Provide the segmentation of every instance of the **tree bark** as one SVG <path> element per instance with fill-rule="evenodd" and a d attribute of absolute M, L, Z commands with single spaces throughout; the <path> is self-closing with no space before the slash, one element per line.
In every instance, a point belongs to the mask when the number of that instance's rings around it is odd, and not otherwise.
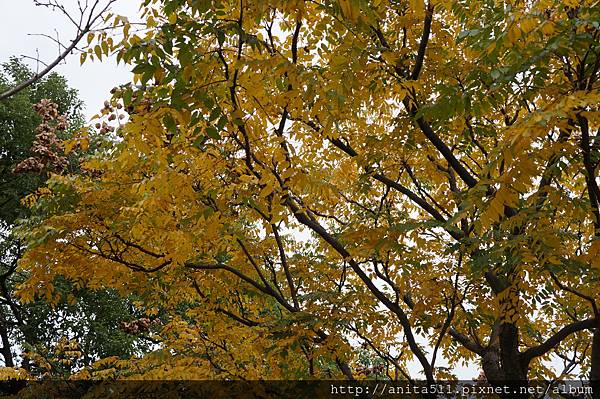
<path fill-rule="evenodd" d="M 497 394 L 502 398 L 528 398 L 528 394 L 521 394 L 521 389 L 528 386 L 527 370 L 527 366 L 522 364 L 519 349 L 519 333 L 518 329 L 514 324 L 508 323 L 503 323 L 500 327 L 500 331 L 498 345 L 486 349 L 481 355 L 482 367 L 487 380 L 490 385 L 496 387 L 501 387 L 503 393 Z M 508 387 L 509 393 L 504 393 L 504 387 Z"/>
<path fill-rule="evenodd" d="M 500 358 L 497 349 L 488 349 L 483 353 L 482 360 L 482 367 L 487 380 L 490 384 L 494 385 L 500 382 L 506 380 L 500 364 Z"/>

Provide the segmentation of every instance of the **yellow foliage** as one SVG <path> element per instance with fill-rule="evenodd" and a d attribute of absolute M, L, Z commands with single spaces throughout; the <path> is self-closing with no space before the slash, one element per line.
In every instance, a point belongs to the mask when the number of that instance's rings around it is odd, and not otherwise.
<path fill-rule="evenodd" d="M 29 276 L 18 290 L 24 302 L 38 295 L 55 301 L 52 283 L 59 274 L 88 287 L 111 287 L 123 295 L 137 294 L 147 315 L 160 319 L 152 336 L 158 348 L 138 359 L 102 359 L 89 371 L 92 378 L 169 379 L 238 379 L 341 378 L 346 365 L 365 377 L 364 356 L 372 356 L 400 374 L 415 357 L 429 380 L 448 375 L 464 361 L 479 361 L 484 349 L 496 350 L 499 324 L 515 327 L 518 347 L 524 351 L 572 320 L 571 315 L 594 318 L 592 305 L 576 294 L 592 295 L 599 276 L 599 230 L 590 170 L 598 175 L 598 150 L 591 137 L 598 129 L 598 80 L 575 74 L 593 70 L 587 35 L 572 43 L 573 17 L 548 4 L 514 2 L 496 14 L 474 0 L 461 3 L 411 1 L 399 8 L 399 2 L 348 0 L 329 3 L 272 0 L 261 2 L 222 1 L 220 10 L 203 10 L 195 1 L 182 8 L 159 1 L 146 7 L 149 31 L 143 38 L 123 28 L 124 39 L 113 46 L 137 70 L 134 81 L 142 84 L 116 96 L 131 103 L 129 121 L 117 132 L 120 139 L 85 162 L 79 175 L 52 177 L 49 191 L 26 197 L 25 202 L 47 213 L 26 235 L 31 245 L 19 267 Z M 439 372 L 430 364 L 434 346 L 452 370 Z M 589 344 L 589 331 L 570 335 L 564 345 Z M 560 38 L 560 51 L 548 50 L 549 36 Z M 547 369 L 532 360 L 535 373 L 551 378 Z M 69 141 L 64 150 L 71 151 L 78 143 Z"/>

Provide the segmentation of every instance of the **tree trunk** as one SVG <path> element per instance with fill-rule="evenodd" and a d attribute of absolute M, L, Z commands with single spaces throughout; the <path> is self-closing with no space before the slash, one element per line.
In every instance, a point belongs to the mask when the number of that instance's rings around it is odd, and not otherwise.
<path fill-rule="evenodd" d="M 502 371 L 498 351 L 495 347 L 494 349 L 489 349 L 484 352 L 482 358 L 482 366 L 486 379 L 489 383 L 493 385 L 505 380 L 505 377 Z"/>
<path fill-rule="evenodd" d="M 518 347 L 519 341 L 518 328 L 513 324 L 503 323 L 501 327 L 500 337 L 500 351 L 502 368 L 507 381 L 519 381 L 523 382 L 527 380 L 527 372 L 524 370 L 520 360 L 520 355 Z"/>
<path fill-rule="evenodd" d="M 501 387 L 503 393 L 497 395 L 502 398 L 529 398 L 527 394 L 521 392 L 522 388 L 528 386 L 527 367 L 522 364 L 520 354 L 518 349 L 519 339 L 519 335 L 518 328 L 513 324 L 507 323 L 503 323 L 500 328 L 498 347 L 490 348 L 485 351 L 482 356 L 482 367 L 488 382 L 492 386 L 497 387 Z M 503 391 L 508 386 L 508 392 Z"/>
<path fill-rule="evenodd" d="M 9 337 L 8 327 L 6 319 L 4 312 L 4 306 L 0 304 L 0 338 L 2 342 L 2 347 L 0 351 L 3 357 L 4 362 L 6 367 L 14 367 L 14 361 L 11 349 L 11 345 Z"/>

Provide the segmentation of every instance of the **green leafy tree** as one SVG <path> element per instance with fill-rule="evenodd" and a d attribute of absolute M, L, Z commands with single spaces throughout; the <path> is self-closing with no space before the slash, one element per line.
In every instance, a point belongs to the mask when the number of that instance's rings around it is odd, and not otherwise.
<path fill-rule="evenodd" d="M 30 173 L 18 174 L 13 173 L 14 168 L 22 161 L 30 156 L 29 151 L 35 139 L 36 127 L 43 121 L 32 106 L 44 99 L 48 99 L 58 105 L 58 112 L 68 119 L 71 131 L 83 126 L 82 103 L 77 94 L 76 90 L 69 87 L 65 78 L 53 72 L 45 78 L 37 81 L 27 88 L 6 100 L 0 101 L 0 127 L 2 131 L 0 138 L 0 188 L 0 223 L 10 226 L 18 219 L 29 215 L 28 207 L 20 205 L 21 199 L 40 188 L 47 179 L 47 175 Z M 34 73 L 25 65 L 14 58 L 2 65 L 2 71 L 0 75 L 0 88 L 10 87 L 16 82 L 28 79 Z"/>

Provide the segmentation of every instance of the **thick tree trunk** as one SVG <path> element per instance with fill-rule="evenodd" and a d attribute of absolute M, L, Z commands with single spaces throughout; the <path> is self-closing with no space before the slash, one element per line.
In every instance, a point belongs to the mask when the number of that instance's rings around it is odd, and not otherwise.
<path fill-rule="evenodd" d="M 527 381 L 527 372 L 523 368 L 520 357 L 519 348 L 518 349 L 519 341 L 518 328 L 513 324 L 503 323 L 501 327 L 500 338 L 500 350 L 502 367 L 506 380 L 511 381 L 518 381 L 522 382 Z"/>
<path fill-rule="evenodd" d="M 482 357 L 482 367 L 485 375 L 488 382 L 495 384 L 505 380 L 505 377 L 502 371 L 498 351 L 495 347 L 494 349 L 489 349 L 485 351 Z"/>
<path fill-rule="evenodd" d="M 527 366 L 522 364 L 518 346 L 519 342 L 519 335 L 518 328 L 513 324 L 507 323 L 503 323 L 500 328 L 498 347 L 487 349 L 482 356 L 482 367 L 489 384 L 495 387 L 501 387 L 504 393 L 498 394 L 502 398 L 529 398 L 527 394 L 522 393 L 522 388 L 528 386 Z M 508 387 L 508 392 L 504 392 L 505 387 Z"/>

